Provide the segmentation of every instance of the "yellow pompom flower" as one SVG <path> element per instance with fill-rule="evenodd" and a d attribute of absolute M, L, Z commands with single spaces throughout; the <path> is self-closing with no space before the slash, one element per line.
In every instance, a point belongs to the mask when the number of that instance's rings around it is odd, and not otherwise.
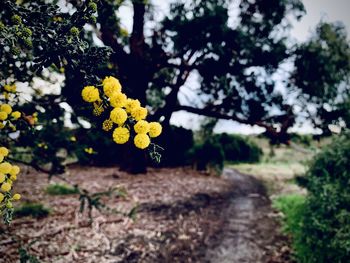
<path fill-rule="evenodd" d="M 14 194 L 12 198 L 14 198 L 12 199 L 16 201 L 21 199 L 21 195 L 17 193 L 15 194 Z"/>
<path fill-rule="evenodd" d="M 16 165 L 12 165 L 11 169 L 9 173 L 11 175 L 15 175 L 15 176 L 20 172 L 20 168 Z"/>
<path fill-rule="evenodd" d="M 147 114 L 147 109 L 143 107 L 138 107 L 134 109 L 131 112 L 132 117 L 136 120 L 138 121 L 146 118 Z"/>
<path fill-rule="evenodd" d="M 11 181 L 16 181 L 17 179 L 17 175 L 11 175 L 10 178 Z"/>
<path fill-rule="evenodd" d="M 84 101 L 89 102 L 91 103 L 96 101 L 100 99 L 99 94 L 99 92 L 97 88 L 93 86 L 87 86 L 82 90 L 81 94 Z"/>
<path fill-rule="evenodd" d="M 105 131 L 110 131 L 113 127 L 113 122 L 109 119 L 105 120 L 102 124 L 102 129 Z"/>
<path fill-rule="evenodd" d="M 0 129 L 3 129 L 5 126 L 5 124 L 1 122 L 0 123 Z"/>
<path fill-rule="evenodd" d="M 121 107 L 125 106 L 127 100 L 127 96 L 123 93 L 120 92 L 116 92 L 112 94 L 110 98 L 110 103 L 112 107 Z"/>
<path fill-rule="evenodd" d="M 134 139 L 134 143 L 137 148 L 144 149 L 148 147 L 150 143 L 150 138 L 145 134 L 137 134 Z"/>
<path fill-rule="evenodd" d="M 141 105 L 139 100 L 129 99 L 131 98 L 127 99 L 125 106 L 126 111 L 129 113 L 133 112 L 131 111 L 133 110 L 140 107 Z"/>
<path fill-rule="evenodd" d="M 119 125 L 123 125 L 124 123 L 127 119 L 127 114 L 125 110 L 121 108 L 115 108 L 111 111 L 110 115 L 110 119 L 115 123 Z"/>
<path fill-rule="evenodd" d="M 10 163 L 6 162 L 2 163 L 0 165 L 0 173 L 6 174 L 10 173 L 11 169 L 12 169 L 12 165 Z"/>
<path fill-rule="evenodd" d="M 0 174 L 0 183 L 3 183 L 4 182 L 6 178 L 5 174 L 1 173 Z"/>
<path fill-rule="evenodd" d="M 148 122 L 144 120 L 142 120 L 138 121 L 134 126 L 134 129 L 136 133 L 141 134 L 147 134 L 145 133 L 149 132 L 150 126 Z"/>
<path fill-rule="evenodd" d="M 12 107 L 8 104 L 2 104 L 0 107 L 0 111 L 6 112 L 8 115 L 12 112 Z"/>
<path fill-rule="evenodd" d="M 93 154 L 94 152 L 93 148 L 89 147 L 91 148 L 85 148 L 84 151 L 89 154 Z"/>
<path fill-rule="evenodd" d="M 11 113 L 11 117 L 15 119 L 16 120 L 20 118 L 21 116 L 21 112 L 17 111 L 15 111 Z"/>
<path fill-rule="evenodd" d="M 12 187 L 10 183 L 6 182 L 1 185 L 1 190 L 4 192 L 9 192 L 10 191 Z"/>
<path fill-rule="evenodd" d="M 4 200 L 4 196 L 1 192 L 0 195 L 0 203 Z"/>
<path fill-rule="evenodd" d="M 7 119 L 8 118 L 8 114 L 6 112 L 2 111 L 0 111 L 0 120 L 3 121 Z"/>
<path fill-rule="evenodd" d="M 122 87 L 118 79 L 114 78 L 116 77 L 109 76 L 104 79 L 102 83 L 103 87 L 103 90 L 106 96 L 111 97 L 113 93 L 117 92 L 121 92 Z"/>
<path fill-rule="evenodd" d="M 16 85 L 14 84 L 12 85 L 5 85 L 4 88 L 6 91 L 11 92 L 16 92 Z"/>
<path fill-rule="evenodd" d="M 122 144 L 126 143 L 129 139 L 130 135 L 130 133 L 128 129 L 124 127 L 117 127 L 113 132 L 113 140 L 118 144 Z"/>
<path fill-rule="evenodd" d="M 153 138 L 157 137 L 161 134 L 162 130 L 162 127 L 160 123 L 156 122 L 152 122 L 148 124 L 150 125 L 149 133 L 148 133 L 151 138 Z"/>
<path fill-rule="evenodd" d="M 9 152 L 9 150 L 5 147 L 0 147 L 0 155 L 4 156 L 4 157 L 8 156 Z"/>

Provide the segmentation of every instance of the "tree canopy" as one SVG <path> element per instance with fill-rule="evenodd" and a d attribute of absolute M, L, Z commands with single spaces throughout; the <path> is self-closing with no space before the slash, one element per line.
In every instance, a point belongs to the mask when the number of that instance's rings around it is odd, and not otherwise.
<path fill-rule="evenodd" d="M 291 19 L 300 19 L 305 13 L 302 1 L 298 0 L 240 0 L 238 7 L 230 0 L 211 0 L 171 1 L 168 13 L 159 22 L 153 1 L 141 0 L 124 1 L 104 0 L 66 0 L 57 5 L 58 1 L 23 1 L 16 4 L 6 0 L 0 13 L 1 27 L 0 58 L 2 63 L 0 72 L 3 83 L 10 80 L 29 81 L 35 76 L 43 77 L 40 71 L 45 68 L 66 75 L 61 96 L 49 97 L 53 100 L 66 102 L 75 110 L 71 122 L 76 123 L 84 110 L 80 94 L 82 86 L 96 78 L 110 74 L 118 76 L 125 88 L 126 93 L 149 105 L 154 120 L 161 120 L 167 126 L 173 113 L 180 110 L 241 123 L 263 127 L 270 138 L 284 142 L 288 140 L 288 128 L 309 118 L 315 128 L 328 132 L 327 124 L 333 123 L 348 127 L 349 97 L 350 48 L 345 29 L 343 25 L 321 22 L 312 37 L 304 43 L 294 43 L 290 36 Z M 133 12 L 132 32 L 128 32 L 122 25 L 122 17 L 118 16 L 120 8 L 126 5 L 130 6 Z M 283 91 L 277 87 L 276 73 L 287 63 L 292 69 L 283 80 Z M 199 83 L 199 88 L 188 87 L 189 76 L 195 76 Z M 192 94 L 187 101 L 178 99 L 184 90 Z M 104 45 L 97 45 L 96 38 L 100 39 Z"/>

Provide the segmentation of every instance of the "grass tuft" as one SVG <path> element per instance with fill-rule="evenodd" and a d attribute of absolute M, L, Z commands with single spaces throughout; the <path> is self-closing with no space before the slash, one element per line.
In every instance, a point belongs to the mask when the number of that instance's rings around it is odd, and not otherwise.
<path fill-rule="evenodd" d="M 78 189 L 75 188 L 68 185 L 62 184 L 51 184 L 47 186 L 46 190 L 45 190 L 47 194 L 52 195 L 62 195 L 79 194 Z"/>

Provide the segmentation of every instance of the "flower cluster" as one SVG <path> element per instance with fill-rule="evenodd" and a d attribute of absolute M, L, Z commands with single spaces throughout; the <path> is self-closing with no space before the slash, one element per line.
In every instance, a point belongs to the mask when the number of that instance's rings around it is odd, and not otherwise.
<path fill-rule="evenodd" d="M 146 119 L 148 113 L 147 108 L 141 106 L 141 103 L 136 99 L 128 98 L 122 91 L 122 86 L 117 78 L 110 76 L 103 79 L 102 84 L 94 86 L 88 86 L 84 87 L 81 93 L 83 100 L 93 104 L 93 114 L 96 116 L 100 116 L 103 112 L 107 112 L 108 118 L 102 122 L 102 129 L 106 131 L 113 131 L 112 134 L 113 140 L 118 144 L 126 144 L 131 138 L 133 141 L 135 146 L 140 149 L 145 149 L 152 143 L 150 138 L 154 138 L 160 135 L 162 131 L 162 127 L 160 123 L 156 122 L 148 122 Z"/>
<path fill-rule="evenodd" d="M 5 147 L 0 147 L 0 215 L 3 216 L 5 222 L 8 223 L 11 219 L 13 211 L 13 206 L 12 202 L 20 199 L 21 195 L 17 193 L 13 195 L 12 190 L 13 182 L 17 180 L 17 177 L 20 171 L 20 169 L 17 165 L 13 165 L 6 160 L 9 153 L 9 150 Z"/>

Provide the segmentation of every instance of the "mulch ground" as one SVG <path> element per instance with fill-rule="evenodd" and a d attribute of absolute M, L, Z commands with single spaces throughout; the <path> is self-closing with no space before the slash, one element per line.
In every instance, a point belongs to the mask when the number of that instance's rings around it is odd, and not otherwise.
<path fill-rule="evenodd" d="M 22 245 L 26 246 L 31 254 L 35 255 L 43 262 L 79 262 L 83 263 L 132 262 L 206 262 L 207 251 L 212 245 L 213 240 L 220 238 L 225 220 L 222 213 L 232 202 L 232 197 L 240 186 L 227 178 L 210 177 L 186 168 L 149 170 L 147 174 L 139 175 L 131 175 L 120 171 L 116 168 L 78 167 L 70 167 L 66 178 L 93 193 L 115 187 L 124 188 L 127 192 L 126 197 L 115 196 L 101 198 L 110 207 L 126 213 L 137 205 L 136 220 L 114 213 L 93 211 L 91 224 L 87 212 L 80 213 L 78 195 L 50 196 L 44 192 L 49 182 L 46 174 L 39 173 L 26 167 L 14 187 L 23 197 L 22 201 L 39 202 L 50 208 L 51 212 L 48 217 L 37 219 L 30 217 L 16 218 L 9 228 L 0 224 L 0 262 L 11 263 L 18 261 L 18 248 Z M 285 253 L 289 254 L 289 249 L 285 245 L 286 241 L 282 236 L 280 241 L 274 246 L 269 247 L 271 258 L 266 262 L 284 262 Z M 273 221 L 273 231 L 278 233 L 278 228 Z M 55 177 L 51 182 L 62 182 Z"/>

